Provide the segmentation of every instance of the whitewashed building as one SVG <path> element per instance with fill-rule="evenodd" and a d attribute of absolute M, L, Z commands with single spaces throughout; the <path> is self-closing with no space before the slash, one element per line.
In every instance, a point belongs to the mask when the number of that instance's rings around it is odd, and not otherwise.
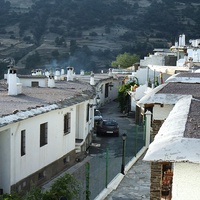
<path fill-rule="evenodd" d="M 199 99 L 195 99 L 190 95 L 188 95 L 179 100 L 174 107 L 160 129 L 154 140 L 150 145 L 148 150 L 144 158 L 144 160 L 153 162 L 157 162 L 161 164 L 162 168 L 161 173 L 161 199 L 183 200 L 194 199 L 198 200 L 200 195 L 199 187 L 200 181 L 199 182 L 200 170 L 200 128 L 199 124 L 200 120 L 200 103 Z M 167 170 L 163 167 L 168 165 Z M 167 174 L 169 170 L 169 176 Z"/>
<path fill-rule="evenodd" d="M 138 103 L 142 108 L 143 112 L 149 109 L 152 113 L 151 134 L 151 140 L 153 141 L 148 150 L 144 160 L 151 161 L 151 199 L 154 200 L 167 198 L 168 199 L 189 199 L 188 196 L 183 197 L 181 190 L 183 186 L 182 182 L 179 185 L 178 181 L 183 180 L 186 174 L 180 174 L 184 171 L 179 167 L 185 165 L 185 169 L 189 174 L 189 167 L 185 162 L 196 164 L 190 167 L 192 168 L 198 164 L 198 156 L 194 151 L 200 151 L 199 146 L 194 144 L 199 142 L 198 140 L 199 129 L 198 125 L 199 117 L 198 113 L 200 112 L 199 105 L 200 95 L 199 91 L 200 85 L 200 73 L 181 73 L 169 79 L 166 83 L 161 85 L 154 89 L 140 100 Z M 190 181 L 196 176 L 198 172 L 195 172 Z M 192 187 L 183 189 L 187 191 L 192 190 Z M 195 145 L 194 146 L 194 149 L 190 149 L 190 145 Z M 184 155 L 187 151 L 188 158 Z M 184 133 L 190 132 L 189 136 Z M 185 141 L 191 141 L 186 144 L 185 146 Z M 185 125 L 187 121 L 187 128 Z M 198 192 L 194 195 L 200 194 Z M 195 156 L 195 162 L 193 159 Z M 186 175 L 190 177 L 190 174 Z M 169 186 L 167 190 L 167 185 Z"/>
<path fill-rule="evenodd" d="M 49 80 L 46 76 L 41 75 L 27 76 L 17 76 L 16 71 L 13 69 L 8 72 L 8 84 L 6 80 L 0 80 L 0 161 L 0 193 L 9 193 L 12 191 L 28 190 L 33 182 L 36 185 L 40 185 L 47 181 L 63 170 L 73 165 L 79 152 L 85 152 L 92 141 L 92 137 L 94 125 L 94 107 L 97 106 L 95 102 L 98 94 L 101 98 L 101 105 L 117 97 L 116 89 L 121 82 L 120 79 L 114 79 L 105 74 L 96 80 L 96 85 L 89 85 L 89 78 L 79 77 L 74 78 L 73 81 L 54 81 L 53 75 Z M 18 92 L 16 85 L 20 83 L 22 91 Z M 97 86 L 99 86 L 103 89 L 100 92 Z M 49 86 L 48 81 L 53 81 Z M 113 87 L 108 86 L 111 82 Z"/>

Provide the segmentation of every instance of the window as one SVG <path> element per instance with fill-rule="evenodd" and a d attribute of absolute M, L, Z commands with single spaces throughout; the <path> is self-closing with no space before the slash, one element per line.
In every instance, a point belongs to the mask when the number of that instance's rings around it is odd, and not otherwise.
<path fill-rule="evenodd" d="M 170 200 L 172 197 L 172 190 L 173 174 L 172 163 L 163 163 L 162 168 L 162 180 L 161 195 L 161 199 L 166 199 Z"/>
<path fill-rule="evenodd" d="M 70 133 L 71 129 L 71 113 L 68 113 L 64 115 L 64 133 L 65 135 L 69 133 Z"/>
<path fill-rule="evenodd" d="M 39 86 L 39 82 L 35 81 L 32 81 L 31 84 L 32 87 L 38 87 Z"/>
<path fill-rule="evenodd" d="M 21 133 L 21 156 L 25 155 L 25 143 L 26 145 L 25 141 L 26 137 L 26 133 L 25 130 L 22 130 Z"/>
<path fill-rule="evenodd" d="M 47 140 L 48 128 L 48 123 L 44 123 L 40 125 L 40 147 L 41 147 L 47 144 Z"/>
<path fill-rule="evenodd" d="M 45 173 L 46 172 L 42 171 L 40 172 L 39 172 L 38 176 L 38 180 L 40 180 L 44 178 L 45 177 Z"/>
<path fill-rule="evenodd" d="M 109 83 L 106 83 L 105 86 L 105 98 L 107 98 L 108 97 L 108 93 Z"/>
<path fill-rule="evenodd" d="M 90 107 L 88 103 L 87 107 L 86 120 L 87 123 L 89 120 L 89 115 Z"/>

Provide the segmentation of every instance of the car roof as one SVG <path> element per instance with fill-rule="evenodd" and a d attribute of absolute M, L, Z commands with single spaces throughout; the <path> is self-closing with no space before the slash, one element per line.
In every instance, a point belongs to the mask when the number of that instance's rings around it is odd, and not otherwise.
<path fill-rule="evenodd" d="M 116 121 L 112 119 L 103 119 L 103 122 L 108 123 L 116 123 L 117 125 L 117 121 Z"/>

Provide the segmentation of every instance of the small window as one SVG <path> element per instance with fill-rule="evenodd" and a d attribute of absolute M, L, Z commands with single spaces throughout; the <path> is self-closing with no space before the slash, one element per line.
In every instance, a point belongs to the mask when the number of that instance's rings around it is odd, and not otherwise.
<path fill-rule="evenodd" d="M 108 93 L 109 89 L 108 91 L 109 85 L 109 83 L 106 83 L 105 86 L 105 98 L 109 97 L 108 96 Z"/>
<path fill-rule="evenodd" d="M 26 152 L 25 151 L 26 145 L 25 147 L 26 143 L 25 141 L 26 139 L 26 132 L 27 131 L 23 130 L 21 132 L 21 156 L 25 155 Z"/>
<path fill-rule="evenodd" d="M 63 163 L 66 164 L 70 162 L 70 157 L 68 156 L 63 159 Z"/>
<path fill-rule="evenodd" d="M 71 129 L 71 113 L 68 113 L 64 115 L 64 133 L 65 135 L 70 133 Z"/>
<path fill-rule="evenodd" d="M 39 173 L 38 176 L 38 180 L 40 180 L 44 178 L 45 176 L 45 172 L 43 171 Z"/>
<path fill-rule="evenodd" d="M 90 107 L 88 103 L 87 105 L 87 109 L 86 118 L 86 122 L 90 121 L 89 120 L 89 112 L 90 108 L 89 110 Z"/>
<path fill-rule="evenodd" d="M 38 87 L 39 86 L 39 82 L 35 81 L 32 81 L 31 83 L 32 87 Z"/>
<path fill-rule="evenodd" d="M 44 123 L 40 125 L 40 147 L 41 147 L 47 144 L 47 141 L 48 137 L 47 139 L 48 133 L 48 123 Z"/>

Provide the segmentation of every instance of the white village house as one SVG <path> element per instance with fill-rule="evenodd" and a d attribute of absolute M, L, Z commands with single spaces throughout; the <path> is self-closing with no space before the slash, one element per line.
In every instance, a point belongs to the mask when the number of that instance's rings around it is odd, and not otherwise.
<path fill-rule="evenodd" d="M 170 199 L 176 200 L 181 199 L 199 199 L 199 191 L 193 184 L 198 184 L 195 179 L 199 174 L 199 170 L 191 170 L 199 167 L 199 163 L 200 161 L 198 153 L 200 151 L 199 140 L 199 116 L 200 108 L 199 110 L 200 95 L 199 91 L 200 87 L 200 73 L 181 73 L 175 75 L 167 80 L 165 84 L 160 85 L 138 101 L 138 105 L 142 107 L 143 112 L 149 109 L 152 113 L 151 134 L 153 143 L 151 143 L 148 151 L 144 158 L 147 161 L 151 161 L 151 200 Z"/>
<path fill-rule="evenodd" d="M 78 153 L 86 151 L 92 141 L 92 137 L 94 125 L 94 108 L 97 104 L 96 100 L 98 94 L 100 97 L 100 105 L 101 105 L 116 98 L 118 88 L 121 83 L 120 77 L 117 79 L 107 74 L 100 74 L 98 79 L 94 74 L 94 80 L 91 80 L 91 76 L 75 76 L 69 81 L 69 77 L 60 79 L 59 76 L 64 74 L 57 74 L 57 80 L 55 81 L 54 76 L 48 76 L 37 74 L 30 76 L 17 75 L 15 69 L 11 67 L 8 71 L 7 80 L 0 80 L 0 107 L 1 105 L 0 115 L 0 193 L 9 193 L 13 191 L 29 190 L 31 184 L 41 185 L 63 170 L 70 167 L 74 163 Z"/>
<path fill-rule="evenodd" d="M 176 41 L 174 45 L 169 49 L 154 49 L 154 54 L 146 57 L 140 60 L 140 65 L 137 71 L 133 73 L 131 77 L 136 77 L 140 85 L 131 91 L 128 92 L 131 98 L 131 111 L 135 111 L 136 114 L 141 112 L 139 107 L 137 106 L 137 102 L 144 96 L 149 93 L 152 89 L 165 82 L 169 77 L 173 77 L 173 75 L 182 72 L 194 72 L 199 73 L 200 63 L 200 39 L 189 40 L 189 44 L 186 44 L 185 34 L 181 34 L 178 41 Z M 143 116 L 136 115 L 136 122 L 141 123 Z"/>
<path fill-rule="evenodd" d="M 191 95 L 187 95 L 189 96 L 184 97 L 178 101 L 161 127 L 153 142 L 151 143 L 147 152 L 143 160 L 154 162 L 161 163 L 161 178 L 160 182 L 161 194 L 159 199 L 186 200 L 190 199 L 197 200 L 199 199 L 200 193 L 199 187 L 200 183 L 199 179 L 200 173 L 200 128 L 199 124 L 200 120 L 200 103 L 199 99 L 194 99 Z M 153 197 L 150 199 L 158 199 Z"/>

